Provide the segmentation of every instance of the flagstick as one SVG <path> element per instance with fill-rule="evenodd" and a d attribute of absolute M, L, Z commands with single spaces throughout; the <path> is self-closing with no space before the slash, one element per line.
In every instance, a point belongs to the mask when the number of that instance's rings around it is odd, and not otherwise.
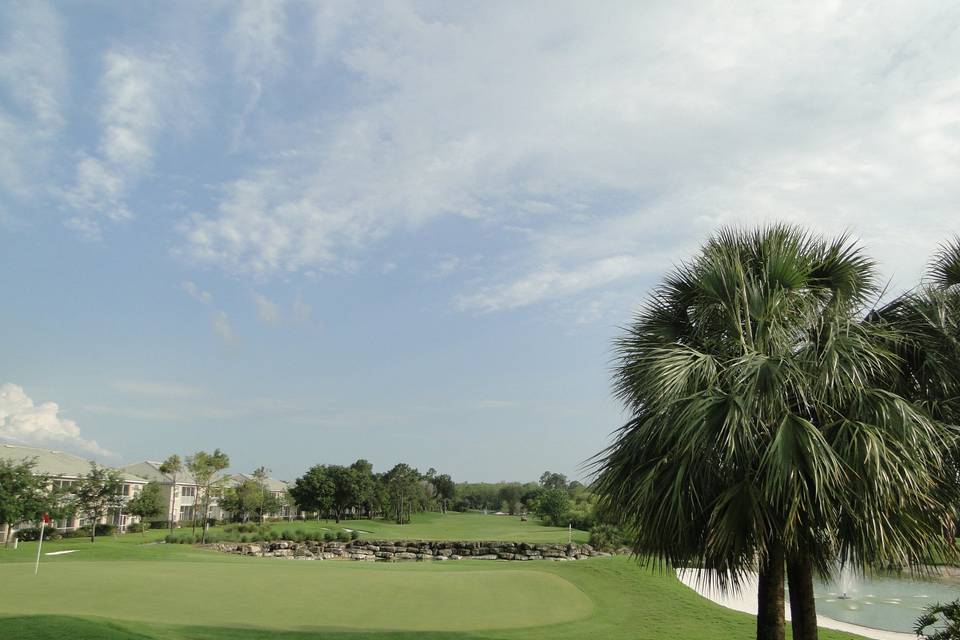
<path fill-rule="evenodd" d="M 39 562 L 40 558 L 41 551 L 43 539 L 43 535 L 46 522 L 44 518 L 41 522 L 40 534 L 38 544 L 38 548 L 35 566 L 35 575 L 38 575 Z"/>

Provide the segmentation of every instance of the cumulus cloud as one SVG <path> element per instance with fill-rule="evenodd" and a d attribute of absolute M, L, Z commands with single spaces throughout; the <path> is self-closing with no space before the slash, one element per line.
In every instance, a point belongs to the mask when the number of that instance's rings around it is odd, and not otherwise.
<path fill-rule="evenodd" d="M 282 145 L 243 176 L 222 185 L 219 201 L 182 222 L 183 254 L 196 262 L 263 277 L 294 271 L 341 270 L 368 246 L 401 229 L 415 228 L 448 215 L 524 232 L 497 260 L 500 265 L 456 299 L 460 309 L 509 309 L 547 300 L 581 296 L 668 268 L 718 224 L 777 219 L 795 220 L 831 232 L 848 229 L 860 235 L 889 271 L 913 277 L 955 213 L 960 191 L 960 90 L 952 61 L 960 57 L 960 42 L 950 29 L 960 17 L 958 6 L 945 2 L 857 7 L 826 1 L 769 10 L 760 4 L 691 7 L 683 3 L 620 3 L 599 11 L 581 4 L 550 12 L 519 4 L 436 10 L 412 3 L 325 23 L 326 59 L 341 72 L 349 102 L 331 118 L 306 117 L 275 127 Z M 651 249 L 668 261 L 650 265 Z M 564 243 L 578 246 L 566 255 L 555 249 Z"/>
<path fill-rule="evenodd" d="M 21 386 L 10 383 L 5 383 L 0 386 L 0 437 L 18 444 L 48 446 L 53 445 L 70 447 L 100 455 L 112 456 L 113 454 L 99 445 L 93 440 L 83 438 L 77 425 L 74 421 L 60 417 L 60 409 L 57 403 L 53 402 L 34 403 Z"/>

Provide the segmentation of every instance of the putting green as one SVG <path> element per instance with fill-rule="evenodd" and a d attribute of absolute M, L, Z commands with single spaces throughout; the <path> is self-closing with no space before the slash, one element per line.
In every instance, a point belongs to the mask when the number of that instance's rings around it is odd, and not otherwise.
<path fill-rule="evenodd" d="M 576 620 L 588 616 L 594 608 L 589 598 L 571 583 L 555 574 L 537 570 L 472 566 L 403 565 L 265 560 L 239 563 L 156 562 L 76 562 L 48 563 L 35 578 L 31 564 L 0 565 L 0 615 L 46 614 L 92 616 L 147 622 L 301 630 L 335 629 L 464 631 L 539 626 Z"/>

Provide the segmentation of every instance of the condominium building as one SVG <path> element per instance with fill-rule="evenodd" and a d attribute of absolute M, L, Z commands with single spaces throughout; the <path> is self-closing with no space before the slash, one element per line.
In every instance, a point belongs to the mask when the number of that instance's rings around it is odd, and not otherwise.
<path fill-rule="evenodd" d="M 68 489 L 89 473 L 94 461 L 61 451 L 8 444 L 0 444 L 0 458 L 16 463 L 33 460 L 35 464 L 34 471 L 49 476 L 53 485 L 58 489 L 63 488 Z M 121 494 L 124 503 L 136 495 L 149 480 L 128 470 L 120 470 L 123 483 Z M 110 522 L 123 530 L 130 524 L 137 522 L 137 518 L 123 513 L 123 507 L 108 518 L 100 518 L 100 523 Z M 86 518 L 76 516 L 57 520 L 54 524 L 59 530 L 71 530 L 90 524 Z M 0 531 L 0 541 L 5 534 L 5 526 Z M 34 523 L 25 523 L 32 527 Z"/>

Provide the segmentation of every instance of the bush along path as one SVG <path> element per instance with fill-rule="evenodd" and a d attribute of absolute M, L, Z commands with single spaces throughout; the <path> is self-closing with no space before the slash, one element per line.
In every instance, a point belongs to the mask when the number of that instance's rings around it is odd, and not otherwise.
<path fill-rule="evenodd" d="M 409 540 L 389 541 L 384 540 L 322 541 L 302 541 L 279 540 L 270 542 L 240 543 L 225 542 L 210 544 L 204 547 L 221 552 L 259 557 L 276 557 L 292 559 L 319 560 L 390 561 L 440 561 L 465 559 L 522 561 L 541 560 L 568 561 L 608 556 L 612 553 L 597 550 L 588 544 L 548 544 L 493 541 L 489 542 L 473 541 L 413 541 Z"/>

